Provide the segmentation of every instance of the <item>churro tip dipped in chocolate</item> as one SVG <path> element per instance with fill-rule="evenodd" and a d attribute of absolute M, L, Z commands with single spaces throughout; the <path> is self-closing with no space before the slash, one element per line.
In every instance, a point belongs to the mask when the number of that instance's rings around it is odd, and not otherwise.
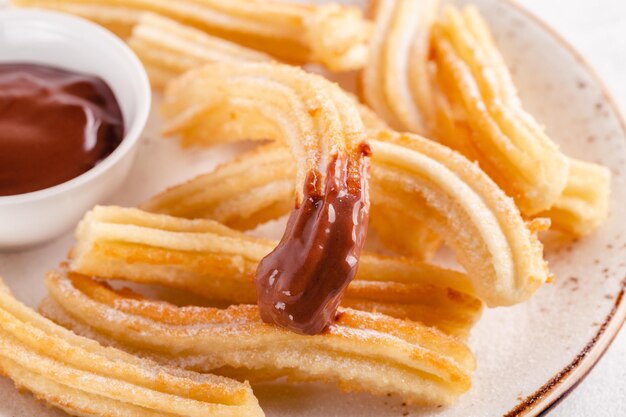
<path fill-rule="evenodd" d="M 189 72 L 172 82 L 167 89 L 163 109 L 167 122 L 165 132 L 180 135 L 183 141 L 192 143 L 209 135 L 215 141 L 271 138 L 282 142 L 289 147 L 297 163 L 295 207 L 290 216 L 286 230 L 280 243 L 259 265 L 256 278 L 258 301 L 263 319 L 302 333 L 316 334 L 331 322 L 344 290 L 354 276 L 366 234 L 369 208 L 368 175 L 370 150 L 366 140 L 367 134 L 355 102 L 336 85 L 319 76 L 283 64 L 242 63 L 238 64 L 211 64 Z"/>
<path fill-rule="evenodd" d="M 337 156 L 332 157 L 323 189 L 317 183 L 320 177 L 319 173 L 312 171 L 307 174 L 303 200 L 290 215 L 285 234 L 276 248 L 260 262 L 256 275 L 258 302 L 263 320 L 270 322 L 284 322 L 286 314 L 287 322 L 284 326 L 302 333 L 316 334 L 322 331 L 333 319 L 347 285 L 355 275 L 365 240 L 369 213 L 369 198 L 367 188 L 367 160 L 371 152 L 365 142 L 359 151 L 360 168 L 353 172 L 348 160 Z"/>

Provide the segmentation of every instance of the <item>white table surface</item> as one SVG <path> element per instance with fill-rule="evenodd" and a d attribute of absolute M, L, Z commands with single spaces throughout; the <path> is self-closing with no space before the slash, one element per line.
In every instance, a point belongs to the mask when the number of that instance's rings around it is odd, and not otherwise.
<path fill-rule="evenodd" d="M 590 63 L 598 72 L 622 109 L 626 112 L 626 0 L 518 0 L 519 3 L 535 13 L 565 37 Z M 582 383 L 550 413 L 550 417 L 585 417 L 589 416 L 608 417 L 626 416 L 626 328 L 618 336 L 605 355 Z"/>

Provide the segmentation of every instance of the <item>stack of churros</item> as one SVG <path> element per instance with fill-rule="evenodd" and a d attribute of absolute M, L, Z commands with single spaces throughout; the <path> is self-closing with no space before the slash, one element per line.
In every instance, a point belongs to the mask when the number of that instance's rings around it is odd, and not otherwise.
<path fill-rule="evenodd" d="M 541 246 L 536 238 L 534 229 L 543 227 L 540 220 L 526 225 L 513 201 L 479 169 L 467 159 L 445 147 L 415 135 L 400 134 L 384 129 L 378 132 L 369 131 L 377 139 L 368 141 L 373 150 L 370 185 L 372 189 L 371 201 L 374 206 L 381 205 L 414 217 L 436 232 L 455 250 L 458 260 L 466 269 L 480 297 L 490 305 L 508 305 L 527 299 L 548 276 L 542 257 Z M 254 85 L 246 86 L 247 107 L 240 106 L 239 101 L 233 103 L 216 100 L 213 94 L 203 87 L 208 82 L 226 86 L 236 82 L 239 86 L 238 76 L 230 71 L 222 71 L 223 65 L 210 64 L 197 70 L 192 70 L 172 83 L 165 96 L 164 109 L 166 131 L 178 134 L 185 145 L 198 144 L 203 145 L 241 139 L 274 139 L 283 143 L 305 123 L 306 117 L 279 120 L 266 129 L 260 124 L 249 125 L 249 119 L 257 114 L 254 100 L 258 100 L 261 107 L 269 108 L 268 97 L 261 94 L 253 97 Z M 249 69 L 257 68 L 260 74 L 279 67 L 271 64 L 248 64 Z M 273 111 L 268 113 L 265 123 L 277 117 Z M 181 197 L 185 197 L 175 189 L 168 192 Z M 207 91 L 202 97 L 197 97 L 197 91 Z M 223 113 L 233 116 L 224 122 Z M 343 105 L 356 108 L 352 103 L 346 101 Z M 222 94 L 223 87 L 215 94 Z"/>
<path fill-rule="evenodd" d="M 252 237 L 236 231 L 210 220 L 192 220 L 149 213 L 136 209 L 113 207 L 97 207 L 86 215 L 77 230 L 78 243 L 73 250 L 70 268 L 84 275 L 144 284 L 157 284 L 168 287 L 183 289 L 209 299 L 231 303 L 255 303 L 256 295 L 253 280 L 256 267 L 261 259 L 276 246 L 276 242 Z M 482 304 L 473 294 L 471 283 L 463 273 L 403 258 L 364 253 L 357 275 L 348 288 L 342 302 L 343 306 L 382 313 L 399 318 L 408 318 L 438 328 L 447 333 L 465 337 L 480 315 Z"/>
<path fill-rule="evenodd" d="M 524 215 L 550 218 L 557 229 L 578 236 L 592 233 L 607 217 L 610 186 L 610 172 L 604 167 L 566 157 L 545 133 L 541 125 L 523 108 L 510 74 L 485 22 L 474 7 L 468 7 L 462 11 L 448 5 L 437 15 L 439 0 L 376 0 L 370 12 L 376 23 L 368 63 L 361 73 L 362 97 L 383 118 L 395 128 L 423 134 L 436 139 L 474 161 L 509 195 L 513 197 Z M 414 13 L 405 13 L 412 8 Z"/>
<path fill-rule="evenodd" d="M 122 2 L 118 0 L 11 0 L 15 6 L 48 8 L 73 13 L 92 20 L 110 29 L 122 37 L 128 37 L 144 12 L 154 12 L 196 28 L 210 35 L 214 35 L 244 46 L 268 53 L 289 63 L 300 64 L 311 62 L 321 64 L 334 71 L 344 71 L 357 69 L 363 66 L 367 56 L 367 45 L 371 32 L 371 23 L 363 18 L 361 9 L 331 3 L 322 5 L 308 4 L 299 4 L 286 0 L 200 0 L 127 0 Z"/>
<path fill-rule="evenodd" d="M 73 415 L 84 416 L 198 416 L 264 416 L 248 384 L 213 375 L 205 375 L 160 365 L 148 359 L 142 359 L 115 349 L 104 347 L 92 340 L 78 336 L 66 329 L 59 326 L 26 307 L 13 297 L 0 279 L 0 372 L 14 380 L 17 387 L 30 391 L 38 398 Z"/>
<path fill-rule="evenodd" d="M 511 75 L 476 8 L 439 7 L 443 0 L 372 0 L 368 21 L 357 8 L 333 4 L 305 5 L 286 1 L 148 0 L 13 0 L 16 5 L 55 8 L 93 19 L 125 37 L 147 68 L 154 88 L 163 91 L 163 132 L 189 148 L 246 140 L 269 141 L 212 171 L 165 190 L 136 208 L 98 206 L 86 213 L 76 230 L 76 243 L 60 267 L 45 275 L 49 295 L 39 310 L 54 323 L 19 304 L 2 285 L 0 289 L 0 371 L 43 400 L 76 415 L 147 416 L 263 416 L 248 382 L 286 377 L 289 382 L 331 382 L 346 390 L 396 395 L 413 404 L 448 405 L 469 389 L 476 359 L 465 343 L 484 306 L 509 306 L 526 301 L 551 277 L 537 233 L 550 227 L 579 236 L 593 233 L 607 215 L 611 173 L 604 167 L 566 157 L 520 103 Z M 359 93 L 365 104 L 324 77 L 293 65 L 321 64 L 331 71 L 359 70 Z M 253 237 L 248 231 L 288 216 L 281 241 Z M 180 306 L 139 294 L 150 285 L 187 294 Z M 432 260 L 442 244 L 451 249 L 461 269 L 443 268 Z"/>

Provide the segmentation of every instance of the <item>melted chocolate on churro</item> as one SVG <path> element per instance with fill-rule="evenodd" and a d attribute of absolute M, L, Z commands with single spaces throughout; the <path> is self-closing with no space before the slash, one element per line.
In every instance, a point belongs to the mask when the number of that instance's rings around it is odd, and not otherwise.
<path fill-rule="evenodd" d="M 333 321 L 344 291 L 356 273 L 360 254 L 366 237 L 369 209 L 367 178 L 370 149 L 365 144 L 359 152 L 357 166 L 351 166 L 345 158 L 335 156 L 330 161 L 323 194 L 319 190 L 319 173 L 309 172 L 305 184 L 303 201 L 290 215 L 286 231 L 280 243 L 259 265 L 256 274 L 257 297 L 262 319 L 267 322 L 276 324 L 298 333 L 309 334 L 318 334 Z"/>

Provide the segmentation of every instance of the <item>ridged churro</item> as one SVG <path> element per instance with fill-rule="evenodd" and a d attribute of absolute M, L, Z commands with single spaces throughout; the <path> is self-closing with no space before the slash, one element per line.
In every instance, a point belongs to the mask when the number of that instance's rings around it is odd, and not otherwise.
<path fill-rule="evenodd" d="M 602 168 L 565 157 L 543 131 L 542 127 L 523 109 L 510 74 L 484 22 L 473 6 L 460 11 L 451 6 L 446 6 L 442 17 L 435 18 L 438 0 L 376 0 L 370 10 L 377 26 L 372 38 L 369 62 L 361 73 L 361 96 L 393 127 L 433 137 L 475 161 L 516 201 L 525 216 L 537 215 L 551 218 L 556 228 L 575 235 L 587 234 L 598 227 L 608 210 L 608 180 Z M 582 189 L 579 174 L 583 166 L 598 175 L 602 190 Z"/>
<path fill-rule="evenodd" d="M 153 89 L 162 89 L 170 81 L 188 70 L 213 62 L 241 62 L 245 61 L 260 62 L 268 62 L 274 59 L 269 55 L 208 34 L 200 30 L 153 13 L 145 13 L 140 16 L 127 41 L 129 45 L 141 60 L 149 75 Z"/>
<path fill-rule="evenodd" d="M 481 167 L 516 201 L 523 213 L 531 215 L 550 208 L 564 189 L 567 180 L 568 162 L 534 119 L 523 110 L 507 69 L 496 48 L 486 26 L 473 7 L 461 12 L 451 6 L 445 7 L 443 16 L 435 21 L 433 17 L 437 2 L 433 1 L 402 0 L 396 1 L 382 0 L 374 10 L 379 34 L 388 36 L 375 36 L 369 66 L 362 72 L 363 93 L 364 99 L 395 127 L 435 136 L 439 140 L 480 163 Z M 410 83 L 415 78 L 429 87 L 416 92 L 404 87 Z M 420 111 L 430 106 L 416 106 L 425 100 L 439 113 L 434 115 Z M 409 65 L 409 53 L 414 46 L 420 52 L 412 56 L 412 60 L 421 60 L 419 65 Z M 407 18 L 404 9 L 420 7 L 421 11 Z M 432 36 L 432 63 L 428 51 L 430 36 Z M 426 120 L 445 119 L 431 127 Z M 429 65 L 437 67 L 434 76 L 427 72 Z M 416 23 L 419 18 L 424 20 L 423 26 Z M 435 88 L 431 80 L 436 80 Z"/>
<path fill-rule="evenodd" d="M 145 299 L 128 291 L 117 292 L 87 277 L 53 271 L 47 275 L 46 282 L 51 298 L 72 318 L 87 325 L 125 349 L 144 353 L 160 361 L 202 371 L 218 371 L 225 367 L 237 369 L 241 373 L 254 377 L 255 373 L 285 376 L 294 381 L 318 381 L 335 382 L 345 390 L 362 390 L 381 395 L 391 392 L 410 402 L 434 404 L 448 404 L 470 387 L 470 376 L 475 366 L 473 356 L 467 347 L 457 339 L 417 323 L 346 309 L 340 311 L 336 320 L 324 333 L 313 336 L 299 335 L 262 322 L 257 306 L 237 305 L 224 310 L 204 307 L 177 307 L 164 302 Z M 57 319 L 64 322 L 61 314 Z"/>
<path fill-rule="evenodd" d="M 149 213 L 138 210 L 113 207 L 97 207 L 85 216 L 76 232 L 77 244 L 72 252 L 71 270 L 105 279 L 117 279 L 146 284 L 158 284 L 187 290 L 210 299 L 236 303 L 254 303 L 256 299 L 253 277 L 259 261 L 276 246 L 274 242 L 245 235 L 208 220 L 190 220 Z M 473 296 L 470 282 L 462 273 L 403 259 L 364 254 L 358 273 L 348 288 L 342 301 L 343 306 L 378 312 L 401 318 L 408 318 L 459 336 L 466 336 L 481 313 L 481 302 Z"/>
<path fill-rule="evenodd" d="M 466 115 L 460 124 L 467 124 L 475 130 L 471 137 L 461 134 L 450 145 L 457 146 L 462 137 L 466 138 L 465 145 L 459 145 L 462 149 L 466 149 L 471 158 L 479 161 L 481 165 L 505 190 L 515 197 L 523 213 L 529 215 L 535 214 L 541 207 L 548 210 L 538 215 L 550 217 L 558 229 L 577 235 L 588 234 L 598 227 L 607 214 L 610 183 L 610 173 L 604 167 L 566 157 L 562 153 L 557 157 L 556 149 L 533 118 L 523 110 L 510 74 L 490 34 L 489 29 L 475 8 L 470 7 L 461 12 L 451 8 L 446 9 L 446 18 L 439 24 L 434 36 L 437 61 L 442 73 L 443 84 L 449 84 L 442 89 L 457 89 L 450 94 L 452 106 L 465 107 Z M 488 160 L 487 147 L 481 148 L 482 140 L 492 134 L 493 143 L 497 143 L 496 134 L 505 139 L 510 139 L 513 147 L 500 145 L 503 154 L 521 161 L 518 176 L 530 179 L 526 192 L 522 186 L 516 192 L 516 185 L 509 189 L 505 184 L 515 180 L 515 176 L 497 172 L 505 161 L 496 153 L 491 153 L 493 160 L 491 166 Z M 494 124 L 485 123 L 481 129 L 479 113 L 486 114 L 484 109 L 493 114 L 494 120 L 501 128 L 499 132 Z M 481 90 L 485 101 L 483 105 L 471 98 L 476 89 L 472 82 Z M 596 185 L 593 181 L 581 181 L 580 177 L 583 171 L 599 181 Z M 565 185 L 561 185 L 563 166 L 568 166 Z M 543 162 L 536 165 L 531 164 L 535 155 L 541 156 Z M 538 178 L 542 178 L 540 187 L 531 185 Z M 555 199 L 556 189 L 561 189 Z"/>
<path fill-rule="evenodd" d="M 296 182 L 295 207 L 291 212 L 287 227 L 277 247 L 260 262 L 256 272 L 257 300 L 264 319 L 299 332 L 314 334 L 320 332 L 331 321 L 345 288 L 355 274 L 367 229 L 369 206 L 368 182 L 369 154 L 366 131 L 354 101 L 336 85 L 321 77 L 287 65 L 250 63 L 232 64 L 221 63 L 208 65 L 188 72 L 168 85 L 162 110 L 166 121 L 165 133 L 180 135 L 184 141 L 209 140 L 273 139 L 288 146 L 296 163 Z"/>
<path fill-rule="evenodd" d="M 427 134 L 433 117 L 433 79 L 428 61 L 430 48 L 430 31 L 436 17 L 439 0 L 372 0 L 369 13 L 375 21 L 375 29 L 370 42 L 370 51 L 367 63 L 361 73 L 361 94 L 367 104 L 395 130 Z"/>
<path fill-rule="evenodd" d="M 550 218 L 554 228 L 574 236 L 582 236 L 590 234 L 604 222 L 609 212 L 609 204 L 611 177 L 609 169 L 601 165 L 582 161 L 571 158 L 567 186 L 555 204 L 547 211 L 538 215 Z"/>
<path fill-rule="evenodd" d="M 461 149 L 473 149 L 471 159 L 478 160 L 481 166 L 510 196 L 514 197 L 523 213 L 532 215 L 549 208 L 557 201 L 567 183 L 569 161 L 558 149 L 531 115 L 523 110 L 507 68 L 495 46 L 487 27 L 475 8 L 467 8 L 462 12 L 448 6 L 444 11 L 444 16 L 435 26 L 433 33 L 434 51 L 443 91 L 451 101 L 451 106 L 461 108 L 465 118 L 460 122 L 469 124 L 471 132 Z M 440 140 L 445 141 L 444 135 L 436 135 Z"/>
<path fill-rule="evenodd" d="M 226 2 L 221 0 L 128 0 L 122 2 L 118 0 L 12 0 L 12 4 L 18 6 L 50 8 L 76 14 L 94 21 L 107 27 L 123 37 L 128 37 L 141 17 L 142 12 L 153 12 L 196 28 L 214 36 L 273 55 L 278 59 L 292 64 L 319 63 L 334 71 L 354 70 L 362 67 L 367 57 L 367 44 L 371 31 L 371 24 L 363 18 L 360 8 L 334 4 L 298 4 L 290 1 L 244 0 L 230 0 Z"/>
<path fill-rule="evenodd" d="M 467 272 L 478 297 L 490 306 L 515 304 L 529 298 L 541 284 L 548 280 L 549 274 L 543 256 L 543 248 L 536 235 L 537 230 L 546 228 L 548 224 L 538 219 L 528 224 L 524 222 L 516 205 L 474 164 L 461 155 L 446 147 L 415 135 L 381 132 L 375 140 L 369 141 L 373 149 L 371 187 L 373 195 L 381 192 L 381 188 L 385 188 L 391 197 L 384 200 L 384 206 L 394 209 L 410 208 L 415 216 L 436 233 L 454 250 L 457 259 Z"/>
<path fill-rule="evenodd" d="M 202 375 L 197 373 L 159 365 L 154 362 L 111 348 L 106 348 L 92 340 L 78 336 L 41 316 L 16 300 L 0 279 L 0 372 L 13 380 L 17 387 L 30 391 L 38 398 L 73 415 L 82 416 L 139 416 L 143 417 L 170 416 L 264 416 L 248 384 L 214 375 Z"/>
<path fill-rule="evenodd" d="M 414 135 L 403 135 L 382 129 L 369 144 L 377 150 L 372 157 L 371 187 L 373 204 L 383 211 L 388 210 L 407 213 L 442 237 L 456 251 L 457 259 L 465 268 L 479 298 L 491 306 L 513 304 L 527 299 L 549 277 L 542 255 L 542 248 L 532 229 L 545 228 L 545 224 L 538 220 L 527 227 L 514 203 L 475 165 L 462 156 L 445 147 Z M 232 139 L 233 135 L 228 131 L 224 133 L 196 124 L 189 130 L 182 124 L 183 140 L 189 144 L 194 143 L 205 144 L 210 133 L 211 143 Z M 246 127 L 245 121 L 232 120 L 228 126 L 231 131 L 239 132 Z M 195 101 L 191 94 L 185 104 L 190 107 Z M 247 138 L 264 137 L 260 135 L 245 134 Z"/>

